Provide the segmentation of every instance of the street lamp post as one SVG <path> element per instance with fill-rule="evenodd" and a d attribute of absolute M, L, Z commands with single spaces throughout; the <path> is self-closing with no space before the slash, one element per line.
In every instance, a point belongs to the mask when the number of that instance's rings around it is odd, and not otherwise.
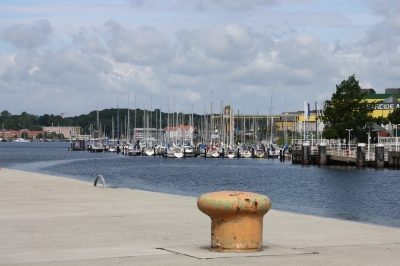
<path fill-rule="evenodd" d="M 348 154 L 350 157 L 350 132 L 354 129 L 345 129 L 347 130 L 349 134 L 348 143 L 349 147 L 348 152 L 349 150 Z"/>

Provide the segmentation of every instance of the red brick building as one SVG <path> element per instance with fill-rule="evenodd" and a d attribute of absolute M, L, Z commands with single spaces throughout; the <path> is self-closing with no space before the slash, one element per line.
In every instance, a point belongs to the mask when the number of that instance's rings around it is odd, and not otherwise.
<path fill-rule="evenodd" d="M 44 130 L 40 131 L 31 131 L 27 129 L 22 129 L 20 130 L 4 130 L 0 131 L 0 138 L 5 139 L 19 138 L 25 133 L 28 138 L 36 139 L 36 137 L 40 132 L 43 136 L 45 132 Z"/>

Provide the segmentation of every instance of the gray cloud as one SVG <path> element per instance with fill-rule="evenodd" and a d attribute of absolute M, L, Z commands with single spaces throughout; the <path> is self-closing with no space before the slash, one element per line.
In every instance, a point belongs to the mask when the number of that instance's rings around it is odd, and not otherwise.
<path fill-rule="evenodd" d="M 399 52 L 400 46 L 400 1 L 388 0 L 386 1 L 372 1 L 372 12 L 382 17 L 382 21 L 376 24 L 366 32 L 365 38 L 358 44 L 359 48 L 366 57 L 371 58 L 385 57 L 389 60 L 394 57 L 392 56 Z"/>
<path fill-rule="evenodd" d="M 49 43 L 49 37 L 53 30 L 50 23 L 46 18 L 42 20 L 38 20 L 33 23 L 30 27 L 22 24 L 17 25 L 13 25 L 3 31 L 1 35 L 2 39 L 13 44 L 14 46 L 19 48 L 30 49 L 45 45 L 45 44 Z"/>
<path fill-rule="evenodd" d="M 278 3 L 282 1 L 276 0 L 248 0 L 244 1 L 238 0 L 198 0 L 197 7 L 199 10 L 203 11 L 208 9 L 208 7 L 218 7 L 225 10 L 230 11 L 240 11 L 252 9 L 257 7 L 264 6 L 268 7 L 277 5 Z"/>
<path fill-rule="evenodd" d="M 397 15 L 400 9 L 400 2 L 396 0 L 378 0 L 380 1 L 374 0 L 365 1 L 368 2 L 371 8 L 371 11 L 375 14 L 381 16 L 388 17 L 393 15 Z"/>
<path fill-rule="evenodd" d="M 172 55 L 170 46 L 166 36 L 160 31 L 153 27 L 145 26 L 133 29 L 125 27 L 113 20 L 110 20 L 103 25 L 108 30 L 107 35 L 107 44 L 114 59 L 119 62 L 127 62 L 146 65 L 149 64 L 162 64 L 167 61 L 170 60 Z"/>
<path fill-rule="evenodd" d="M 91 33 L 86 30 L 86 28 L 81 28 L 78 33 L 70 35 L 72 36 L 74 45 L 79 48 L 81 52 L 86 53 L 102 54 L 106 54 L 108 51 L 100 39 L 99 33 L 95 31 L 95 32 Z"/>
<path fill-rule="evenodd" d="M 13 70 L 12 72 L 13 64 L 8 58 L 7 58 L 0 54 L 0 83 L 2 88 L 6 87 L 6 84 L 10 82 L 14 79 Z"/>

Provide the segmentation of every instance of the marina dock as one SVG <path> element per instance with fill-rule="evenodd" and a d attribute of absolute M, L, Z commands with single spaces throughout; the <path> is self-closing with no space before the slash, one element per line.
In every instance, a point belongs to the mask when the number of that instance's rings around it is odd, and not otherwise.
<path fill-rule="evenodd" d="M 196 205 L 196 198 L 119 188 L 103 188 L 92 183 L 60 177 L 1 168 L 0 173 L 0 226 L 0 265 L 180 265 L 398 265 L 400 258 L 400 228 L 395 228 L 279 211 L 272 208 L 264 217 L 263 244 L 263 251 L 252 253 L 221 253 L 209 251 L 210 241 L 210 218 L 199 211 Z"/>
<path fill-rule="evenodd" d="M 349 146 L 339 145 L 328 145 L 324 143 L 320 143 L 319 145 L 312 146 L 308 143 L 304 143 L 301 145 L 297 145 L 292 151 L 292 163 L 297 164 L 315 164 L 322 165 L 343 164 L 354 165 L 360 167 L 370 166 L 377 167 L 393 167 L 397 168 L 400 167 L 400 150 L 397 145 L 395 146 L 386 146 L 383 144 L 370 145 L 367 147 L 363 142 L 356 145 Z"/>

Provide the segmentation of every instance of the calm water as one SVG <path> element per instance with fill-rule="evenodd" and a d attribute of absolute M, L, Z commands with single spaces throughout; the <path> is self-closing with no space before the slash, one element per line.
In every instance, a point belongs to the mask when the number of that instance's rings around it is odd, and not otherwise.
<path fill-rule="evenodd" d="M 271 199 L 272 208 L 288 211 L 396 227 L 400 227 L 400 213 L 399 209 L 400 191 L 400 171 L 387 169 L 377 170 L 372 168 L 358 169 L 354 167 L 332 166 L 327 167 L 292 165 L 291 161 L 280 162 L 279 160 L 257 159 L 206 159 L 202 158 L 166 159 L 159 157 L 129 157 L 108 153 L 92 153 L 80 151 L 65 151 L 66 143 L 59 142 L 43 143 L 17 143 L 0 143 L 0 156 L 2 167 L 61 176 L 93 182 L 97 175 L 103 175 L 108 185 L 196 197 L 208 192 L 223 190 L 238 190 L 255 192 L 266 195 Z"/>

